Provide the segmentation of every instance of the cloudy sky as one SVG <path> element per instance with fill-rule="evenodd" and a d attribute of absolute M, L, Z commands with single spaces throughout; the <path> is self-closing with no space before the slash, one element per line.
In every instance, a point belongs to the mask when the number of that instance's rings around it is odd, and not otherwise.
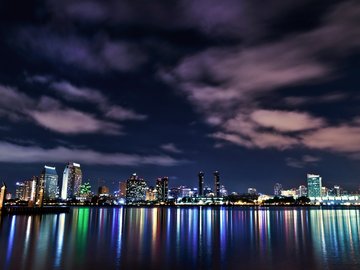
<path fill-rule="evenodd" d="M 222 183 L 231 191 L 245 192 L 248 187 L 254 187 L 263 192 L 271 192 L 274 184 L 279 181 L 286 189 L 305 183 L 306 173 L 320 173 L 326 186 L 337 184 L 354 191 L 360 186 L 360 3 L 356 1 L 307 0 L 297 1 L 279 0 L 267 2 L 256 0 L 214 0 L 144 1 L 138 0 L 80 1 L 58 0 L 34 1 L 6 0 L 0 2 L 0 179 L 6 181 L 10 187 L 16 182 L 39 174 L 43 165 L 55 165 L 61 177 L 65 163 L 72 161 L 82 164 L 85 181 L 89 179 L 94 187 L 102 182 L 113 188 L 134 171 L 153 184 L 157 176 L 170 176 L 171 186 L 196 185 L 197 171 L 204 170 L 207 184 L 213 185 L 212 171 L 220 170 Z"/>

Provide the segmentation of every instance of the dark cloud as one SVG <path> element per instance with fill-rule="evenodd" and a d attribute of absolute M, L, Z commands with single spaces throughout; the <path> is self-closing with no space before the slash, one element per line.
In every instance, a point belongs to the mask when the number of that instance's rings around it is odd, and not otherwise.
<path fill-rule="evenodd" d="M 70 66 L 75 69 L 83 69 L 94 72 L 104 72 L 114 70 L 122 72 L 127 72 L 135 70 L 143 65 L 147 60 L 146 54 L 135 43 L 119 40 L 110 40 L 107 38 L 87 37 L 71 34 L 62 34 L 48 28 L 40 27 L 28 27 L 20 29 L 12 40 L 16 40 L 17 46 L 26 51 L 30 51 L 34 55 L 39 58 L 53 63 L 57 65 L 60 63 Z"/>
<path fill-rule="evenodd" d="M 206 122 L 218 130 L 211 137 L 250 148 L 269 148 L 286 149 L 302 146 L 313 148 L 330 149 L 334 151 L 342 152 L 355 143 L 353 136 L 356 131 L 357 127 L 351 128 L 351 123 L 345 123 L 341 126 L 328 126 L 326 116 L 322 117 L 314 116 L 311 112 L 267 109 L 272 105 L 262 101 L 268 97 L 277 94 L 277 90 L 296 85 L 312 84 L 327 79 L 332 79 L 336 68 L 335 62 L 354 51 L 359 51 L 360 33 L 360 6 L 355 2 L 345 2 L 335 7 L 324 16 L 322 23 L 315 28 L 301 33 L 289 35 L 277 41 L 266 42 L 260 45 L 252 46 L 237 46 L 213 48 L 185 58 L 171 71 L 161 71 L 161 78 L 181 91 L 204 117 Z M 334 102 L 344 97 L 342 94 L 320 96 L 324 102 Z M 348 135 L 350 140 L 343 140 L 340 134 Z M 299 97 L 297 102 L 304 102 Z M 318 99 L 313 94 L 312 99 Z M 331 137 L 330 132 L 336 134 Z M 283 93 L 283 99 L 287 95 Z"/>

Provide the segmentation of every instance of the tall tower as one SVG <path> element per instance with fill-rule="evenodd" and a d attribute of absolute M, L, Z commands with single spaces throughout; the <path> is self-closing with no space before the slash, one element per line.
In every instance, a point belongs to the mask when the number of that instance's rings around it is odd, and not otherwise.
<path fill-rule="evenodd" d="M 58 176 L 55 167 L 45 166 L 44 166 L 43 170 L 40 176 L 39 180 L 38 193 L 40 197 L 40 192 L 43 188 L 43 194 L 44 199 L 56 199 L 58 195 Z"/>
<path fill-rule="evenodd" d="M 201 170 L 198 175 L 198 195 L 199 197 L 203 197 L 204 195 L 204 174 Z"/>
<path fill-rule="evenodd" d="M 220 197 L 220 175 L 218 171 L 215 171 L 214 173 L 214 177 L 215 187 L 214 192 L 216 197 Z"/>
<path fill-rule="evenodd" d="M 168 188 L 169 178 L 167 177 L 161 177 L 163 178 L 158 178 L 156 182 L 157 198 L 158 201 L 164 202 L 168 200 Z"/>
<path fill-rule="evenodd" d="M 147 185 L 145 180 L 141 178 L 138 177 L 136 173 L 135 173 L 127 180 L 126 185 L 126 202 L 129 203 L 135 203 L 145 201 L 146 197 L 146 191 Z"/>
<path fill-rule="evenodd" d="M 322 179 L 320 175 L 311 174 L 307 174 L 308 195 L 310 198 L 322 197 Z"/>
<path fill-rule="evenodd" d="M 274 195 L 276 196 L 280 196 L 281 194 L 282 189 L 282 185 L 280 183 L 276 183 L 274 186 Z"/>
<path fill-rule="evenodd" d="M 6 187 L 5 183 L 3 183 L 0 189 L 0 209 L 1 211 L 4 206 L 6 194 L 7 187 Z"/>
<path fill-rule="evenodd" d="M 61 197 L 63 200 L 75 198 L 77 196 L 79 196 L 80 188 L 80 187 L 82 183 L 82 173 L 81 169 L 80 164 L 74 163 L 68 163 L 64 170 L 63 177 L 62 188 L 61 193 Z"/>

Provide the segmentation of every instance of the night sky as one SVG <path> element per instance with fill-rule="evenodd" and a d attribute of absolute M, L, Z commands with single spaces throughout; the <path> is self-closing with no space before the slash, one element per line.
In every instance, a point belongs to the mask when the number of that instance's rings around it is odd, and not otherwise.
<path fill-rule="evenodd" d="M 81 163 L 85 181 L 90 180 L 94 190 L 100 184 L 106 184 L 113 189 L 135 171 L 152 185 L 159 176 L 170 176 L 170 186 L 197 186 L 197 171 L 204 170 L 206 183 L 213 186 L 213 170 L 220 170 L 222 184 L 230 191 L 245 192 L 248 187 L 256 187 L 260 192 L 271 193 L 274 184 L 279 181 L 286 189 L 306 183 L 306 173 L 320 173 L 327 187 L 338 184 L 349 190 L 357 190 L 360 184 L 360 1 L 304 0 L 300 1 L 220 0 L 145 1 L 135 0 L 84 1 L 54 0 L 1 0 L 0 6 L 0 177 L 13 191 L 15 183 L 40 174 L 43 165 L 55 165 L 61 180 L 65 164 L 70 161 Z"/>

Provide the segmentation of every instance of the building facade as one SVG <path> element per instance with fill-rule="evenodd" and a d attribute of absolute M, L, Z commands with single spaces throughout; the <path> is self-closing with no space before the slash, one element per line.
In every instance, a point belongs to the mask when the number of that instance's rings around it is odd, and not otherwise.
<path fill-rule="evenodd" d="M 310 174 L 308 174 L 307 177 L 307 187 L 308 197 L 311 198 L 318 198 L 322 197 L 322 179 L 320 175 Z"/>
<path fill-rule="evenodd" d="M 138 177 L 136 173 L 135 173 L 127 180 L 126 185 L 126 202 L 128 203 L 132 203 L 141 202 L 145 201 L 146 197 L 147 184 L 145 180 L 143 179 Z"/>
<path fill-rule="evenodd" d="M 58 175 L 55 167 L 45 166 L 44 167 L 41 174 L 39 178 L 39 182 L 38 189 L 39 198 L 43 196 L 44 199 L 50 200 L 58 198 Z M 42 189 L 44 194 L 40 194 Z"/>
<path fill-rule="evenodd" d="M 220 175 L 218 171 L 215 171 L 214 174 L 214 194 L 216 197 L 220 197 Z"/>
<path fill-rule="evenodd" d="M 168 199 L 168 192 L 169 178 L 167 177 L 161 177 L 163 178 L 158 178 L 156 181 L 156 191 L 157 201 L 164 202 L 166 202 Z"/>
<path fill-rule="evenodd" d="M 82 183 L 82 173 L 81 169 L 80 164 L 76 163 L 68 163 L 65 168 L 63 174 L 63 179 L 61 193 L 61 199 L 65 200 L 69 199 L 73 199 L 79 196 L 80 196 L 80 187 Z"/>
<path fill-rule="evenodd" d="M 199 172 L 198 177 L 198 195 L 199 197 L 203 197 L 204 195 L 204 174 L 201 170 L 201 172 Z"/>

